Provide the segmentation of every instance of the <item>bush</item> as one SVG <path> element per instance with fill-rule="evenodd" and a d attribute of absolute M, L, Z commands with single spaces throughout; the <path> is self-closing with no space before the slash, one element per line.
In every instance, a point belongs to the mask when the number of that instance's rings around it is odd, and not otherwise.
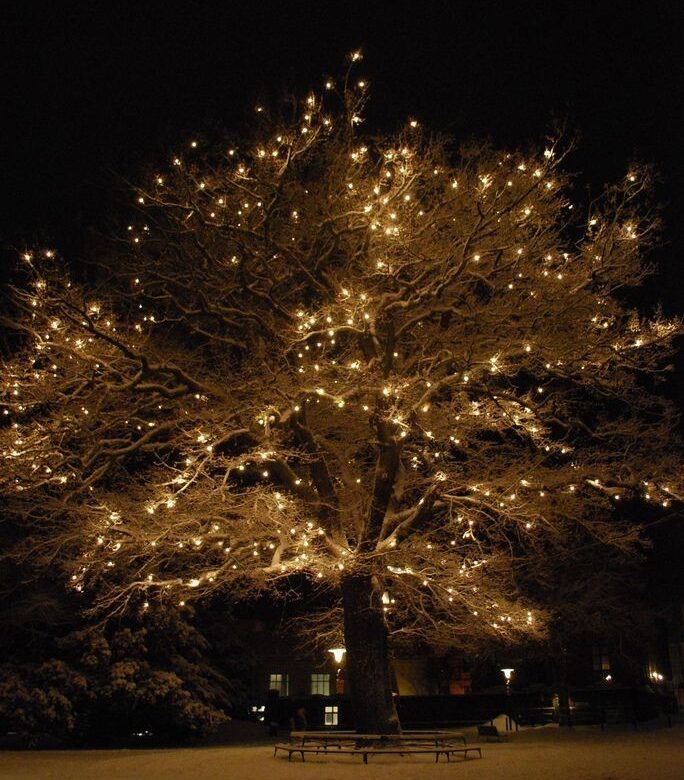
<path fill-rule="evenodd" d="M 176 611 L 168 610 L 144 618 L 133 624 L 74 631 L 55 641 L 52 658 L 28 663 L 8 663 L 0 667 L 0 730 L 28 735 L 44 734 L 75 739 L 80 742 L 126 742 L 134 734 L 151 733 L 156 740 L 180 740 L 207 734 L 227 718 L 225 711 L 235 699 L 236 685 L 215 669 L 208 660 L 209 645 L 203 635 Z"/>

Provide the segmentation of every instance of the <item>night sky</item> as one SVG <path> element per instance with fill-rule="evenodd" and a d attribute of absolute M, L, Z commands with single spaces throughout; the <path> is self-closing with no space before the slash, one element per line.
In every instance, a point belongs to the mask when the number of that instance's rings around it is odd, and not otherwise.
<path fill-rule="evenodd" d="M 580 136 L 579 148 L 568 164 L 580 173 L 576 186 L 578 200 L 596 194 L 603 182 L 622 177 L 631 159 L 653 163 L 663 177 L 657 198 L 665 204 L 666 242 L 654 255 L 662 270 L 643 300 L 648 305 L 660 298 L 669 313 L 684 312 L 684 291 L 679 262 L 684 242 L 684 156 L 681 148 L 684 16 L 675 2 L 439 2 L 246 2 L 141 3 L 15 2 L 2 9 L 2 128 L 0 167 L 4 204 L 0 212 L 0 245 L 5 249 L 44 240 L 74 259 L 80 254 L 86 227 L 105 230 L 125 200 L 115 179 L 137 180 L 146 166 L 166 162 L 196 134 L 215 136 L 224 130 L 240 132 L 257 100 L 275 99 L 288 86 L 301 91 L 320 85 L 322 75 L 341 72 L 346 54 L 361 45 L 366 56 L 358 71 L 372 83 L 368 127 L 392 130 L 409 115 L 460 140 L 484 136 L 507 148 L 541 142 L 554 117 L 565 119 Z"/>

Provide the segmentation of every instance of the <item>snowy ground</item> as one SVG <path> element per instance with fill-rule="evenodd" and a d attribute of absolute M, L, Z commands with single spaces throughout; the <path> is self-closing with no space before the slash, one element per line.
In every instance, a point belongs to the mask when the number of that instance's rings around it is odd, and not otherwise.
<path fill-rule="evenodd" d="M 5 780 L 183 780 L 328 780 L 404 780 L 431 780 L 457 776 L 466 780 L 655 780 L 684 780 L 684 724 L 669 729 L 661 727 L 637 732 L 611 727 L 604 733 L 596 727 L 578 728 L 571 732 L 551 727 L 523 731 L 513 734 L 509 743 L 483 745 L 483 759 L 456 760 L 436 765 L 431 759 L 415 757 L 371 758 L 368 766 L 363 765 L 361 758 L 348 756 L 312 758 L 302 765 L 298 759 L 274 758 L 269 745 L 171 749 L 82 751 L 0 752 L 0 779 Z"/>

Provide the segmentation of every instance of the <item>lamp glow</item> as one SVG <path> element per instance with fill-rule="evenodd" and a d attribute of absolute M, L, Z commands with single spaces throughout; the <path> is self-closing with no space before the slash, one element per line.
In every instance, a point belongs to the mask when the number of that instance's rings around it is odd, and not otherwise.
<path fill-rule="evenodd" d="M 346 652 L 346 648 L 342 647 L 335 647 L 337 648 L 332 648 L 328 650 L 333 656 L 335 663 L 339 665 L 342 663 L 344 656 Z"/>

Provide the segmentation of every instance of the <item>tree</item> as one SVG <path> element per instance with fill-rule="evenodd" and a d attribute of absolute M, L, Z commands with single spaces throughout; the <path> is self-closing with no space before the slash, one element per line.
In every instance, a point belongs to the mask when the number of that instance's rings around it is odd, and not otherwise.
<path fill-rule="evenodd" d="M 44 734 L 91 743 L 127 743 L 135 732 L 146 732 L 156 739 L 183 738 L 205 734 L 226 719 L 225 710 L 232 702 L 235 683 L 221 674 L 207 662 L 208 642 L 176 608 L 155 613 L 127 616 L 128 623 L 76 630 L 45 644 L 39 657 L 29 660 L 16 652 L 13 661 L 0 665 L 0 727 L 3 731 L 20 732 L 30 740 Z"/>
<path fill-rule="evenodd" d="M 642 258 L 658 223 L 643 203 L 650 175 L 637 167 L 585 211 L 573 208 L 558 139 L 540 153 L 502 154 L 485 146 L 456 151 L 411 120 L 395 134 L 370 137 L 360 132 L 368 85 L 351 76 L 357 53 L 344 80 L 292 104 L 284 119 L 257 106 L 254 132 L 239 144 L 206 147 L 198 139 L 135 193 L 137 213 L 114 246 L 94 252 L 80 280 L 67 280 L 66 264 L 49 251 L 24 253 L 28 282 L 13 291 L 22 315 L 5 323 L 24 334 L 24 348 L 4 364 L 3 482 L 14 524 L 25 536 L 12 550 L 13 559 L 62 568 L 75 590 L 95 590 L 101 610 L 157 609 L 169 598 L 181 606 L 212 593 L 228 593 L 231 599 L 286 590 L 303 577 L 329 597 L 317 624 L 322 638 L 343 630 L 358 727 L 371 732 L 397 730 L 388 663 L 390 640 L 458 646 L 545 635 L 543 588 L 519 588 L 519 566 L 552 580 L 553 559 L 588 542 L 628 550 L 639 529 L 613 511 L 624 498 L 667 504 L 678 496 L 673 409 L 653 389 L 682 325 L 657 314 L 650 320 L 630 308 L 624 291 L 639 285 L 650 270 Z"/>

